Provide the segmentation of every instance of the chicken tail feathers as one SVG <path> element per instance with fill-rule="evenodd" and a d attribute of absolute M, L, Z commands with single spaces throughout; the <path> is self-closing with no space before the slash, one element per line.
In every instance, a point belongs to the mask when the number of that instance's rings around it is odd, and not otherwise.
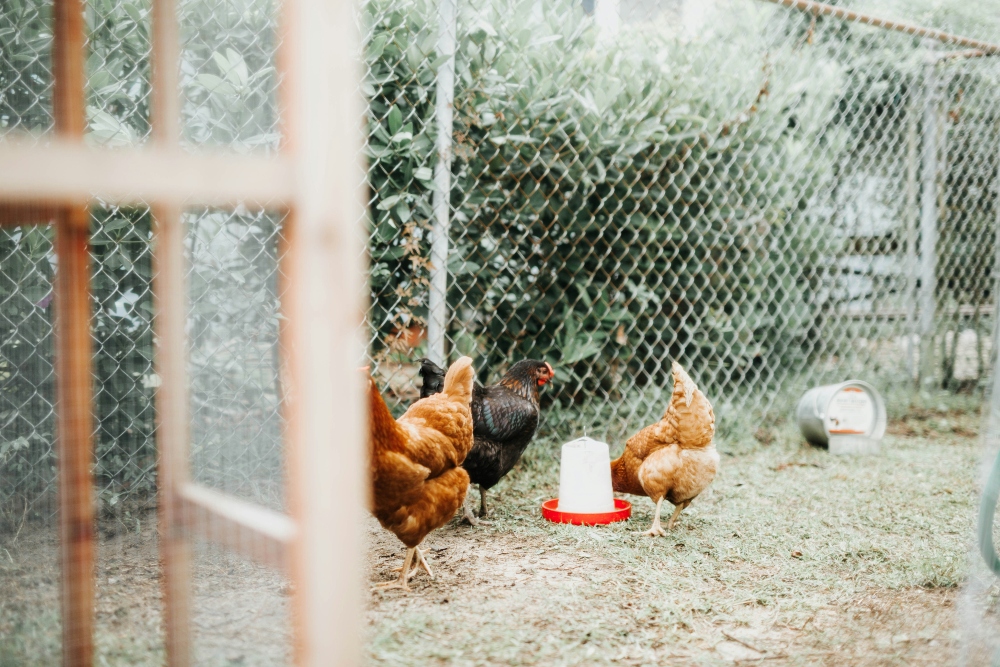
<path fill-rule="evenodd" d="M 707 447 L 713 440 L 715 428 L 715 420 L 714 411 L 707 397 L 700 391 L 686 371 L 675 361 L 672 367 L 674 382 L 672 398 L 663 418 L 674 426 L 672 441 L 686 448 L 694 448 Z"/>
<path fill-rule="evenodd" d="M 444 380 L 444 393 L 453 398 L 462 399 L 467 403 L 471 401 L 472 394 L 475 377 L 475 373 L 472 367 L 472 359 L 467 356 L 463 356 L 453 363 L 449 368 Z"/>
<path fill-rule="evenodd" d="M 674 383 L 673 396 L 675 400 L 682 397 L 684 402 L 685 407 L 689 407 L 694 396 L 696 389 L 695 383 L 680 364 L 675 361 L 672 364 L 672 372 Z"/>
<path fill-rule="evenodd" d="M 389 410 L 374 380 L 369 378 L 369 417 L 371 446 L 373 451 L 402 451 L 405 447 L 405 438 L 399 426 Z"/>

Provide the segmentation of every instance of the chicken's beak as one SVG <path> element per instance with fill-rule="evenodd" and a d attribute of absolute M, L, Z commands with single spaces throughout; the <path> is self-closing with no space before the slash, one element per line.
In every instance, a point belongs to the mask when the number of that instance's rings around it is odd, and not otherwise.
<path fill-rule="evenodd" d="M 547 370 L 548 374 L 547 376 L 540 378 L 538 382 L 539 386 L 543 386 L 554 378 L 554 370 L 552 366 L 547 362 L 545 362 L 545 366 Z"/>

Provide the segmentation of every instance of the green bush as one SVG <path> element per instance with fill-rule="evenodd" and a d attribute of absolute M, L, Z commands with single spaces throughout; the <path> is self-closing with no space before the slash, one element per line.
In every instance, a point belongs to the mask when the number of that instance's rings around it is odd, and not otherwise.
<path fill-rule="evenodd" d="M 548 3 L 508 0 L 461 13 L 458 32 L 452 201 L 451 334 L 459 351 L 485 355 L 485 366 L 495 369 L 514 357 L 545 357 L 575 376 L 560 384 L 565 397 L 581 401 L 596 388 L 611 393 L 622 374 L 662 383 L 671 357 L 706 366 L 721 386 L 775 373 L 804 357 L 802 342 L 812 322 L 810 296 L 817 286 L 809 270 L 831 238 L 808 224 L 807 204 L 821 181 L 830 177 L 830 164 L 815 164 L 807 147 L 820 141 L 839 151 L 838 138 L 826 131 L 837 93 L 810 77 L 808 52 L 763 53 L 749 40 L 683 44 L 655 29 L 629 28 L 614 47 L 601 45 L 595 24 L 570 0 Z M 400 175 L 398 181 L 373 179 L 373 298 L 379 327 L 391 322 L 400 307 L 399 284 L 425 285 L 426 258 L 390 264 L 385 257 L 407 258 L 406 215 L 421 234 L 429 228 L 431 188 L 427 182 L 407 176 L 421 168 L 427 176 L 434 165 L 432 111 L 434 89 L 419 87 L 433 81 L 435 16 L 428 5 L 405 16 L 378 13 L 374 2 L 368 62 L 382 59 L 386 45 L 393 45 L 394 77 L 375 74 L 368 84 L 378 93 L 372 112 L 372 169 Z M 399 129 L 421 139 L 394 150 L 388 139 Z M 390 100 L 414 126 L 392 126 L 392 106 Z M 423 318 L 427 305 L 422 300 L 406 303 L 412 317 Z M 393 167 L 401 156 L 413 167 Z"/>

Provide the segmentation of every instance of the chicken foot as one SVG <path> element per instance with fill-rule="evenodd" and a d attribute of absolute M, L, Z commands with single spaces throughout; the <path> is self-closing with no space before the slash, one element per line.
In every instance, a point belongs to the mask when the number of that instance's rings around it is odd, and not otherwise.
<path fill-rule="evenodd" d="M 417 546 L 416 553 L 418 562 L 414 567 L 414 574 L 421 565 L 432 580 L 435 578 L 425 557 L 429 550 L 427 549 L 422 550 Z"/>
<path fill-rule="evenodd" d="M 662 529 L 660 521 L 660 513 L 661 505 L 663 501 L 662 495 L 656 502 L 656 506 L 655 510 L 653 523 L 650 529 L 640 534 L 654 537 L 661 536 L 665 536 L 666 532 Z"/>
<path fill-rule="evenodd" d="M 650 529 L 638 534 L 653 536 L 653 537 L 662 536 L 666 536 L 666 531 L 663 530 L 660 519 L 660 511 L 663 498 L 657 500 L 653 523 Z M 672 530 L 681 512 L 690 504 L 690 500 L 677 504 L 673 513 L 667 524 L 667 531 Z"/>
<path fill-rule="evenodd" d="M 386 582 L 375 585 L 371 590 L 386 590 L 398 588 L 407 592 L 411 590 L 408 585 L 408 579 L 413 575 L 410 569 L 413 562 L 414 555 L 418 550 L 416 547 L 407 549 L 403 564 L 400 570 L 400 575 L 398 579 L 394 581 Z"/>
<path fill-rule="evenodd" d="M 420 549 L 418 545 L 415 552 L 416 559 L 415 557 L 412 568 L 409 571 L 407 577 L 408 579 L 413 577 L 422 565 L 432 580 L 434 576 L 425 557 L 429 550 L 427 549 Z M 403 570 L 402 566 L 398 566 L 391 569 L 395 572 Z"/>
<path fill-rule="evenodd" d="M 477 526 L 479 524 L 479 520 L 472 508 L 470 499 L 467 492 L 463 505 L 463 520 L 473 526 Z"/>
<path fill-rule="evenodd" d="M 492 523 L 479 517 L 486 517 L 485 491 L 480 485 L 479 490 L 480 490 L 481 506 L 477 517 L 472 507 L 472 503 L 470 495 L 467 491 L 463 507 L 463 520 L 473 526 L 477 526 L 481 523 L 489 525 Z M 470 484 L 469 490 L 472 489 Z"/>

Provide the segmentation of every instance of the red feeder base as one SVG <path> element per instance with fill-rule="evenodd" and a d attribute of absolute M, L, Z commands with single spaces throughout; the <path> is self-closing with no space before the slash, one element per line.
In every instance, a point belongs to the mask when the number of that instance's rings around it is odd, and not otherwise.
<path fill-rule="evenodd" d="M 551 499 L 542 503 L 542 515 L 545 519 L 557 523 L 566 523 L 576 525 L 601 525 L 626 520 L 631 516 L 631 504 L 627 501 L 615 498 L 614 501 L 616 509 L 612 512 L 600 513 L 573 513 L 558 511 L 558 499 Z"/>

